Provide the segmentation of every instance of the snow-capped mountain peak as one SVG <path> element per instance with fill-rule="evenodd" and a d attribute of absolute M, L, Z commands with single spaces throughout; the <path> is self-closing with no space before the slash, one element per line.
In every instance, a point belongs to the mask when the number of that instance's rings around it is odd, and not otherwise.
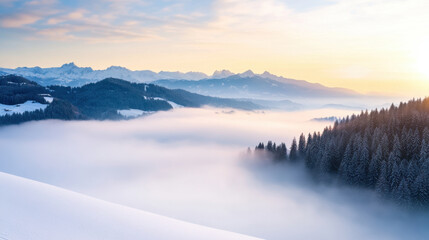
<path fill-rule="evenodd" d="M 112 66 L 108 67 L 105 71 L 112 71 L 125 72 L 129 72 L 130 70 L 124 67 L 118 66 Z"/>
<path fill-rule="evenodd" d="M 220 70 L 222 71 L 217 70 L 212 74 L 211 78 L 217 79 L 229 77 L 230 76 L 235 75 L 234 73 L 228 70 Z"/>
<path fill-rule="evenodd" d="M 261 74 L 260 75 L 261 77 L 268 78 L 279 77 L 275 75 L 270 73 L 271 72 L 265 71 Z"/>
<path fill-rule="evenodd" d="M 244 78 L 248 77 L 252 77 L 255 76 L 255 75 L 252 70 L 248 70 L 244 72 L 240 74 L 239 75 L 239 76 Z"/>
<path fill-rule="evenodd" d="M 128 69 L 124 67 L 116 66 L 112 66 L 103 70 L 94 70 L 90 67 L 78 67 L 74 62 L 64 64 L 60 67 L 43 68 L 37 67 L 19 67 L 14 69 L 0 68 L 0 75 L 12 74 L 28 78 L 29 79 L 35 81 L 44 86 L 51 85 L 81 86 L 92 82 L 96 82 L 109 77 L 119 78 L 133 82 L 150 82 L 161 79 L 172 79 L 195 80 L 203 79 L 209 77 L 205 74 L 200 72 L 186 72 L 188 73 L 177 72 L 161 71 L 157 73 L 148 70 L 134 71 Z"/>
<path fill-rule="evenodd" d="M 78 68 L 75 64 L 74 62 L 71 62 L 69 63 L 64 64 L 59 68 L 66 69 Z"/>

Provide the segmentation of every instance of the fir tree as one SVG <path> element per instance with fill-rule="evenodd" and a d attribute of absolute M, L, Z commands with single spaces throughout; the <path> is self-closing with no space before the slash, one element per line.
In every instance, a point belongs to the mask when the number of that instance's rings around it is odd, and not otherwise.
<path fill-rule="evenodd" d="M 300 158 L 304 158 L 305 156 L 306 141 L 305 138 L 304 134 L 302 133 L 299 138 L 298 149 L 298 154 Z"/>
<path fill-rule="evenodd" d="M 297 146 L 296 139 L 294 138 L 291 145 L 289 156 L 289 160 L 293 162 L 297 161 L 298 159 L 298 151 Z"/>
<path fill-rule="evenodd" d="M 380 173 L 380 167 L 379 165 L 382 161 L 382 155 L 381 146 L 378 146 L 377 150 L 376 151 L 371 159 L 368 170 L 368 185 L 374 188 Z"/>

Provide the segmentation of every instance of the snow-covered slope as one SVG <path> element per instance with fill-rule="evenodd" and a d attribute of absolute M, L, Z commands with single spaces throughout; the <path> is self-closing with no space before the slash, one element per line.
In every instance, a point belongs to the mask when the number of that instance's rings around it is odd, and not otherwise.
<path fill-rule="evenodd" d="M 120 110 L 117 110 L 117 113 L 127 118 L 132 118 L 141 116 L 145 114 L 151 114 L 155 112 L 153 111 L 145 111 L 138 109 L 124 109 Z"/>
<path fill-rule="evenodd" d="M 69 239 L 78 240 L 92 239 L 115 240 L 120 239 L 124 240 L 133 239 L 165 239 L 210 240 L 229 239 L 234 240 L 257 239 L 252 237 L 206 227 L 169 218 L 100 200 L 42 183 L 0 172 L 0 239 L 12 240 L 29 239 L 35 240 L 56 239 L 64 240 Z"/>
<path fill-rule="evenodd" d="M 0 116 L 3 116 L 7 114 L 19 113 L 23 113 L 26 111 L 31 112 L 40 109 L 40 110 L 44 110 L 48 105 L 49 104 L 43 104 L 33 101 L 25 101 L 27 102 L 21 104 L 11 105 L 0 104 Z M 49 102 L 53 101 L 51 97 L 47 97 L 44 99 Z"/>

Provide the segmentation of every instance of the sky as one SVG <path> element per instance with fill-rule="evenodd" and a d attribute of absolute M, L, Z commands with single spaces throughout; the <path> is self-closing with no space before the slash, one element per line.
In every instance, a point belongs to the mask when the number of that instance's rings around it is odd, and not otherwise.
<path fill-rule="evenodd" d="M 301 79 L 326 85 L 350 88 L 365 93 L 389 93 L 416 96 L 425 95 L 429 88 L 429 3 L 424 0 L 304 0 L 300 1 L 284 0 L 216 0 L 184 1 L 166 0 L 155 1 L 117 0 L 72 1 L 60 0 L 35 0 L 31 1 L 9 0 L 0 0 L 0 67 L 38 66 L 45 67 L 59 66 L 67 62 L 74 62 L 79 66 L 89 66 L 95 69 L 103 69 L 113 65 L 118 65 L 134 70 L 198 71 L 210 74 L 215 70 L 228 69 L 234 72 L 243 72 L 250 69 L 257 73 L 266 71 L 289 78 Z"/>

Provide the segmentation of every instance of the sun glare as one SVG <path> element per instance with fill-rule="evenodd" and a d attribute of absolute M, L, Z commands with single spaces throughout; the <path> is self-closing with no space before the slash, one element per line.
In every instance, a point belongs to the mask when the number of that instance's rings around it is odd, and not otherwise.
<path fill-rule="evenodd" d="M 417 50 L 416 53 L 416 67 L 418 71 L 426 77 L 429 78 L 429 46 L 426 42 L 426 44 L 421 44 Z"/>

